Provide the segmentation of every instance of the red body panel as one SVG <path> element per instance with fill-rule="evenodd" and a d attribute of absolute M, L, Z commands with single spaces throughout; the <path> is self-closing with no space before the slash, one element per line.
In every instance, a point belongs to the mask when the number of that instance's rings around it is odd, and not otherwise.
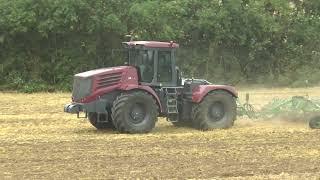
<path fill-rule="evenodd" d="M 138 78 L 138 76 L 136 68 L 129 66 L 120 66 L 118 67 L 106 68 L 89 71 L 81 73 L 76 75 L 81 77 L 86 78 L 90 77 L 93 78 L 92 89 L 92 93 L 88 96 L 82 99 L 80 103 L 88 103 L 94 101 L 98 99 L 102 96 L 106 94 L 116 90 L 123 91 L 127 91 L 135 89 L 138 89 L 143 90 L 151 94 L 156 100 L 162 113 L 162 107 L 159 99 L 157 95 L 153 89 L 148 86 L 145 86 L 139 85 Z M 116 74 L 116 73 L 120 74 L 121 78 L 121 80 L 117 83 L 111 86 L 101 88 L 98 83 L 99 79 L 99 76 L 104 76 L 108 77 L 108 75 Z"/>
<path fill-rule="evenodd" d="M 87 78 L 93 76 L 104 74 L 119 72 L 122 72 L 126 70 L 128 66 L 118 66 L 118 67 L 102 68 L 88 71 L 76 74 L 75 76 L 77 76 L 83 78 Z"/>
<path fill-rule="evenodd" d="M 196 103 L 200 103 L 207 94 L 212 91 L 217 90 L 223 90 L 228 92 L 234 96 L 234 97 L 238 97 L 238 95 L 234 87 L 225 85 L 200 85 L 196 87 L 192 90 L 192 102 Z"/>
<path fill-rule="evenodd" d="M 139 85 L 138 78 L 137 70 L 133 67 L 129 67 L 131 68 L 125 73 L 122 79 L 121 86 L 117 89 L 119 90 L 128 91 L 132 90 L 137 89 L 143 90 L 151 94 L 156 100 L 158 105 L 161 112 L 163 112 L 162 106 L 161 105 L 160 100 L 158 96 L 152 88 L 148 86 Z"/>

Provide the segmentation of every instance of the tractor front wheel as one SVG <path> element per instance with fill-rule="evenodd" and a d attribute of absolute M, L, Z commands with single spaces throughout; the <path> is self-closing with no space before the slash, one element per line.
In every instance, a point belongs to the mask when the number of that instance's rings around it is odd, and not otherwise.
<path fill-rule="evenodd" d="M 89 122 L 97 129 L 99 130 L 102 129 L 115 129 L 115 128 L 110 118 L 112 117 L 110 116 L 108 117 L 108 121 L 104 121 L 106 120 L 106 114 L 101 114 L 99 118 L 100 118 L 100 121 L 98 121 L 98 114 L 94 112 L 90 112 L 88 115 Z"/>
<path fill-rule="evenodd" d="M 112 116 L 113 122 L 117 130 L 121 133 L 146 133 L 151 131 L 155 126 L 158 114 L 157 107 L 156 103 L 152 96 L 144 92 L 138 91 L 134 92 L 122 94 L 114 101 L 112 111 Z"/>
<path fill-rule="evenodd" d="M 236 118 L 236 103 L 234 97 L 230 93 L 223 91 L 214 91 L 209 94 L 204 98 L 202 102 L 194 106 L 193 111 L 193 116 L 192 121 L 194 127 L 200 130 L 220 129 L 224 129 L 232 127 Z"/>

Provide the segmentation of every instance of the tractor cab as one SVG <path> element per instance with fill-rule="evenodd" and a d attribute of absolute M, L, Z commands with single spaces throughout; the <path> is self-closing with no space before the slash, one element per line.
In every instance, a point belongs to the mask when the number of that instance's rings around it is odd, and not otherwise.
<path fill-rule="evenodd" d="M 171 42 L 166 42 L 144 41 L 133 41 L 129 42 L 124 42 L 123 44 L 126 49 L 127 61 L 128 65 L 136 67 L 138 71 L 139 81 L 140 84 L 155 87 L 173 87 L 181 85 L 181 79 L 179 75 L 178 71 L 176 67 L 176 57 L 175 59 L 176 50 L 179 46 L 178 44 Z"/>
<path fill-rule="evenodd" d="M 127 51 L 127 60 L 129 65 L 135 67 L 137 70 L 139 78 L 139 84 L 151 87 L 156 93 L 160 100 L 161 105 L 165 110 L 163 113 L 168 117 L 176 117 L 179 111 L 178 108 L 178 94 L 181 94 L 183 89 L 179 72 L 178 68 L 176 66 L 176 51 L 179 46 L 178 44 L 171 42 L 141 41 L 132 41 L 123 43 Z"/>

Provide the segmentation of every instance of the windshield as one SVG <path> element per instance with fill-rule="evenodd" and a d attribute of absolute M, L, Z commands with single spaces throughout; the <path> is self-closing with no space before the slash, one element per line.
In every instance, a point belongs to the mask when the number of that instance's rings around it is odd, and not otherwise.
<path fill-rule="evenodd" d="M 144 82 L 151 83 L 153 79 L 154 71 L 154 51 L 152 50 L 131 50 L 130 52 L 129 50 L 130 59 L 129 63 L 131 66 L 135 66 L 138 70 L 138 72 L 140 75 L 141 81 Z"/>

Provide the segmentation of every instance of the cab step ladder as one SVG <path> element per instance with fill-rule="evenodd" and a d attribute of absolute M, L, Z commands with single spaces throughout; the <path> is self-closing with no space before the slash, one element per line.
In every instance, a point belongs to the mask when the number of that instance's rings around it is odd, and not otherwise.
<path fill-rule="evenodd" d="M 180 113 L 178 111 L 177 92 L 176 88 L 165 88 L 166 98 L 167 113 L 170 114 L 176 114 Z"/>

